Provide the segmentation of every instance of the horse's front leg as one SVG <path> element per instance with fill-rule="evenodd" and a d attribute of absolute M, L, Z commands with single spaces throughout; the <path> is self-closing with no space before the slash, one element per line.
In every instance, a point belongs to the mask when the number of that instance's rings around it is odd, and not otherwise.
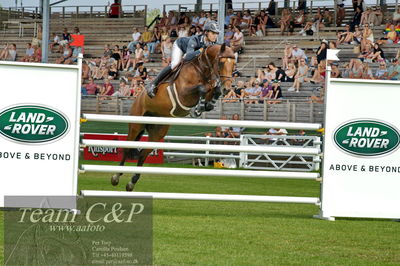
<path fill-rule="evenodd" d="M 222 94 L 222 89 L 221 82 L 217 80 L 216 85 L 213 89 L 213 95 L 211 100 L 205 103 L 205 111 L 210 111 L 214 109 L 215 105 L 219 98 Z"/>

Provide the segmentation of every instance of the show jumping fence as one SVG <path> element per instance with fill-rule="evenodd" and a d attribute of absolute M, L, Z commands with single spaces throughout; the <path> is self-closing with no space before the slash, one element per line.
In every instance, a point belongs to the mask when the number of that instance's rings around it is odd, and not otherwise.
<path fill-rule="evenodd" d="M 83 164 L 81 168 L 80 172 L 126 173 L 172 175 L 219 176 L 257 178 L 274 178 L 293 179 L 320 180 L 320 173 L 310 173 L 286 171 L 224 170 L 226 169 L 204 169 L 182 168 L 148 167 L 126 166 L 115 166 L 93 165 Z M 89 140 L 82 140 L 82 146 L 92 146 L 133 148 L 181 150 L 200 151 L 216 151 L 247 152 L 263 154 L 286 154 L 297 155 L 295 154 L 318 156 L 321 152 L 320 148 L 299 147 L 242 145 L 238 146 L 230 145 L 214 145 L 150 142 L 126 141 Z M 83 122 L 89 122 L 91 121 L 104 122 L 160 124 L 191 126 L 218 126 L 235 127 L 258 128 L 282 128 L 298 130 L 318 130 L 322 128 L 321 124 L 301 123 L 264 122 L 258 121 L 224 120 L 177 118 L 153 117 L 127 116 L 83 114 Z M 156 199 L 197 200 L 249 201 L 265 202 L 310 203 L 318 205 L 320 203 L 319 198 L 307 197 L 256 196 L 244 195 L 202 194 L 144 192 L 133 192 L 127 193 L 107 191 L 81 191 L 84 196 L 127 196 L 131 197 L 140 196 L 150 196 Z"/>

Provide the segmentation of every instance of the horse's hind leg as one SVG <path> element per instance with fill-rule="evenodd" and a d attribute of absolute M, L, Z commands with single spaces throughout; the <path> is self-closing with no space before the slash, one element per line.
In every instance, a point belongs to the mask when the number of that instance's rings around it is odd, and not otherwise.
<path fill-rule="evenodd" d="M 144 125 L 140 124 L 130 124 L 129 127 L 129 133 L 127 139 L 127 141 L 136 140 L 134 141 L 139 141 L 142 136 L 144 132 Z M 123 166 L 126 160 L 129 159 L 134 159 L 134 157 L 140 153 L 137 149 L 127 149 L 127 148 L 123 150 L 123 157 L 119 165 Z M 111 180 L 111 184 L 114 186 L 118 185 L 120 177 L 124 174 L 122 173 L 116 173 L 112 176 Z"/>
<path fill-rule="evenodd" d="M 167 134 L 169 127 L 169 125 L 146 125 L 146 129 L 148 133 L 149 136 L 148 140 L 151 142 L 157 142 L 161 140 Z M 148 155 L 151 153 L 153 149 L 144 149 L 139 152 L 139 156 L 137 166 L 143 166 L 144 163 Z M 133 175 L 131 180 L 126 186 L 126 190 L 129 191 L 133 191 L 135 185 L 138 181 L 140 177 L 140 174 L 136 174 L 134 175 Z"/>

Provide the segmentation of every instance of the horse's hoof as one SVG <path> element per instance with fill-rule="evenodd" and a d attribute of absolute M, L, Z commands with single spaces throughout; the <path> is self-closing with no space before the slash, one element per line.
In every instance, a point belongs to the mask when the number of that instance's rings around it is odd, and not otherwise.
<path fill-rule="evenodd" d="M 111 183 L 113 186 L 117 186 L 119 183 L 119 179 L 120 175 L 118 174 L 114 174 L 111 179 Z"/>
<path fill-rule="evenodd" d="M 126 191 L 133 191 L 134 189 L 135 184 L 134 184 L 131 182 L 129 182 L 126 186 Z"/>

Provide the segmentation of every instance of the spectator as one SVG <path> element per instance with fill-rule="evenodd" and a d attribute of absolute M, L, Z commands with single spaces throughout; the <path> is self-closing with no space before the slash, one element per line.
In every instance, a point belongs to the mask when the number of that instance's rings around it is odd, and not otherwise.
<path fill-rule="evenodd" d="M 188 35 L 189 37 L 192 36 L 196 35 L 196 27 L 195 26 L 191 26 L 189 30 Z"/>
<path fill-rule="evenodd" d="M 370 70 L 369 66 L 367 62 L 364 62 L 363 65 L 363 72 L 362 79 L 371 79 L 373 78 L 373 74 L 371 68 Z"/>
<path fill-rule="evenodd" d="M 65 61 L 69 59 L 72 55 L 72 51 L 73 52 L 69 44 L 65 44 L 64 47 L 63 55 L 58 59 L 56 60 L 56 64 L 60 64 L 65 63 Z"/>
<path fill-rule="evenodd" d="M 333 62 L 331 65 L 331 78 L 341 78 L 341 73 L 338 67 L 338 63 L 337 62 Z"/>
<path fill-rule="evenodd" d="M 122 53 L 122 57 L 121 62 L 122 60 L 122 66 L 125 71 L 125 66 L 127 65 L 129 60 L 130 60 L 130 56 L 131 52 L 130 51 L 127 47 L 128 46 L 123 46 Z"/>
<path fill-rule="evenodd" d="M 99 92 L 100 96 L 111 96 L 114 92 L 114 88 L 112 84 L 110 82 L 108 78 L 104 79 L 104 83 L 101 87 Z M 104 99 L 103 97 L 102 99 Z"/>
<path fill-rule="evenodd" d="M 383 18 L 383 14 L 380 7 L 374 7 L 370 14 L 369 15 L 367 23 L 374 26 L 380 26 L 382 23 Z"/>
<path fill-rule="evenodd" d="M 270 0 L 269 4 L 268 5 L 267 11 L 269 15 L 274 16 L 275 16 L 276 12 L 276 2 L 274 0 Z"/>
<path fill-rule="evenodd" d="M 336 0 L 337 6 L 337 18 L 336 22 L 338 27 L 340 27 L 341 26 L 343 21 L 345 17 L 345 11 L 344 4 L 344 0 Z"/>
<path fill-rule="evenodd" d="M 202 35 L 203 33 L 203 31 L 201 27 L 199 26 L 197 26 L 196 29 L 196 34 L 194 35 Z"/>
<path fill-rule="evenodd" d="M 89 83 L 85 86 L 87 93 L 87 95 L 96 95 L 98 91 L 98 85 L 94 83 L 94 79 L 91 77 L 89 77 Z"/>
<path fill-rule="evenodd" d="M 86 60 L 83 60 L 82 65 L 82 77 L 81 77 L 84 81 L 84 79 L 88 79 L 89 77 L 90 69 Z"/>
<path fill-rule="evenodd" d="M 129 86 L 128 87 L 125 80 L 121 79 L 119 83 L 119 86 L 118 91 L 117 91 L 111 95 L 113 96 L 122 97 L 127 97 L 131 96 L 131 90 Z"/>
<path fill-rule="evenodd" d="M 233 16 L 233 11 L 232 9 L 228 9 L 227 11 L 227 15 L 226 13 L 224 24 L 227 29 L 228 25 L 230 25 L 231 20 Z"/>
<path fill-rule="evenodd" d="M 268 99 L 272 97 L 272 87 L 267 80 L 263 80 L 262 84 L 261 95 L 261 99 Z"/>
<path fill-rule="evenodd" d="M 289 28 L 289 32 L 293 34 L 294 28 L 302 28 L 304 24 L 305 20 L 305 17 L 304 10 L 299 10 L 299 13 L 294 20 L 290 22 Z"/>
<path fill-rule="evenodd" d="M 65 60 L 64 63 L 64 64 L 68 64 L 77 63 L 78 61 L 78 57 L 81 52 L 82 52 L 82 48 L 80 47 L 76 47 L 72 49 L 72 53 L 71 57 Z"/>
<path fill-rule="evenodd" d="M 42 50 L 39 46 L 35 45 L 33 45 L 31 46 L 35 49 L 34 50 L 33 62 L 37 62 L 38 63 L 42 61 Z"/>
<path fill-rule="evenodd" d="M 198 26 L 200 18 L 198 14 L 196 13 L 194 13 L 191 20 L 191 22 L 192 20 L 191 25 L 194 27 Z"/>
<path fill-rule="evenodd" d="M 237 127 L 230 127 L 228 131 L 229 132 L 229 136 L 227 137 L 234 138 L 239 138 L 241 133 L 244 129 L 245 128 Z M 240 120 L 239 114 L 235 114 L 232 116 L 232 120 Z"/>
<path fill-rule="evenodd" d="M 244 13 L 243 17 L 241 21 L 240 27 L 242 28 L 240 29 L 249 29 L 249 30 L 251 29 L 252 21 L 252 17 L 250 11 L 251 10 L 246 10 Z"/>
<path fill-rule="evenodd" d="M 53 52 L 53 48 L 56 46 L 59 46 L 60 44 L 60 39 L 58 35 L 54 32 L 52 34 L 52 42 L 49 44 L 50 52 Z"/>
<path fill-rule="evenodd" d="M 175 15 L 174 11 L 170 10 L 172 11 L 169 11 L 167 20 L 166 24 L 167 28 L 172 29 L 173 29 L 177 26 L 178 22 L 178 21 Z"/>
<path fill-rule="evenodd" d="M 376 42 L 380 45 L 385 44 L 391 44 L 395 43 L 397 39 L 397 35 L 394 24 L 391 24 L 390 26 L 390 30 L 386 35 L 386 37 L 382 38 Z"/>
<path fill-rule="evenodd" d="M 266 80 L 269 82 L 270 82 L 275 79 L 276 75 L 276 70 L 277 70 L 273 62 L 271 62 L 262 70 L 258 70 L 257 77 L 258 80 Z"/>
<path fill-rule="evenodd" d="M 179 26 L 178 37 L 178 38 L 183 37 L 188 37 L 188 32 L 183 25 L 181 26 Z"/>
<path fill-rule="evenodd" d="M 261 94 L 261 88 L 258 80 L 255 80 L 252 85 L 252 87 L 249 87 L 245 89 L 245 93 L 244 94 L 245 98 L 252 99 L 256 99 L 260 98 Z M 248 103 L 257 103 L 257 100 L 248 100 L 250 101 L 245 101 Z"/>
<path fill-rule="evenodd" d="M 140 43 L 141 38 L 141 34 L 136 27 L 134 29 L 133 27 L 132 40 L 128 45 L 128 49 L 134 53 L 136 48 L 136 46 L 139 42 Z"/>
<path fill-rule="evenodd" d="M 161 34 L 158 29 L 158 27 L 155 27 L 154 26 L 151 40 L 152 41 L 147 44 L 149 48 L 150 53 L 154 54 L 156 51 L 157 46 L 161 43 Z"/>
<path fill-rule="evenodd" d="M 278 23 L 280 24 L 280 29 L 281 35 L 284 35 L 284 32 L 287 31 L 291 22 L 291 16 L 290 11 L 286 8 L 284 8 L 281 15 L 281 19 Z"/>
<path fill-rule="evenodd" d="M 333 16 L 331 12 L 330 12 L 328 8 L 325 8 L 323 16 L 323 25 L 326 27 L 330 27 L 332 25 L 333 21 Z"/>
<path fill-rule="evenodd" d="M 137 67 L 135 75 L 135 79 L 137 79 L 139 81 L 143 81 L 143 82 L 148 78 L 148 74 L 147 69 L 148 68 L 144 67 L 144 63 L 143 62 L 139 62 Z"/>
<path fill-rule="evenodd" d="M 169 39 L 169 33 L 166 27 L 163 27 L 161 31 L 161 46 L 163 45 L 163 41 L 164 43 L 168 37 Z"/>
<path fill-rule="evenodd" d="M 324 40 L 323 40 L 320 47 L 318 49 L 316 53 L 318 63 L 319 63 L 323 60 L 326 60 L 328 45 L 328 41 Z"/>
<path fill-rule="evenodd" d="M 373 53 L 371 57 L 370 58 L 373 62 L 376 61 L 380 61 L 378 62 L 385 61 L 385 56 L 383 51 L 380 47 L 378 43 L 375 43 L 373 47 Z"/>
<path fill-rule="evenodd" d="M 128 71 L 131 64 L 133 65 L 131 66 L 135 69 L 137 64 L 140 62 L 143 62 L 144 57 L 143 53 L 143 49 L 141 47 L 140 43 L 137 43 L 136 45 L 135 52 L 130 54 L 130 59 L 125 67 L 125 71 Z"/>
<path fill-rule="evenodd" d="M 229 136 L 229 127 L 220 126 L 222 127 L 217 127 L 216 130 L 216 137 L 220 137 L 225 138 Z M 222 115 L 224 116 L 221 116 L 221 120 L 227 120 L 227 116 L 226 115 Z"/>
<path fill-rule="evenodd" d="M 281 89 L 279 80 L 274 80 L 272 84 L 272 95 L 271 99 L 278 100 L 276 99 L 281 99 L 282 97 L 282 91 Z"/>
<path fill-rule="evenodd" d="M 353 31 L 354 31 L 356 25 L 360 25 L 361 20 L 362 12 L 361 8 L 358 6 L 357 6 L 351 23 L 350 24 L 350 30 Z"/>
<path fill-rule="evenodd" d="M 117 64 L 118 64 L 115 60 L 111 65 L 109 70 L 108 73 L 108 78 L 109 80 L 113 80 L 117 78 L 118 74 Z"/>
<path fill-rule="evenodd" d="M 308 71 L 308 67 L 304 58 L 299 60 L 299 66 L 297 72 L 295 76 L 295 80 L 292 86 L 292 87 L 289 88 L 288 91 L 294 91 L 299 92 L 300 85 L 304 82 L 307 77 Z"/>
<path fill-rule="evenodd" d="M 397 10 L 394 11 L 393 16 L 393 21 L 396 22 L 400 21 L 400 7 L 397 7 Z"/>
<path fill-rule="evenodd" d="M 360 23 L 361 24 L 363 25 L 368 23 L 369 25 L 369 15 L 371 14 L 371 10 L 370 7 L 367 7 L 365 11 L 363 11 L 361 16 Z"/>
<path fill-rule="evenodd" d="M 368 44 L 372 45 L 374 42 L 374 38 L 373 31 L 370 29 L 369 24 L 365 24 L 364 26 L 362 39 L 361 42 L 361 49 L 363 49 L 364 48 L 366 44 Z"/>
<path fill-rule="evenodd" d="M 151 33 L 146 25 L 144 28 L 144 30 L 141 36 L 141 40 L 142 44 L 147 44 L 151 42 L 152 40 L 152 31 Z"/>
<path fill-rule="evenodd" d="M 323 83 L 325 78 L 325 72 L 326 64 L 325 60 L 324 60 L 319 63 L 318 63 L 317 67 L 314 71 L 313 75 L 311 79 L 307 78 L 303 79 L 306 81 L 309 81 L 314 84 L 317 83 Z"/>
<path fill-rule="evenodd" d="M 159 20 L 157 24 L 156 23 L 156 27 L 160 28 L 166 26 L 167 20 L 168 19 L 167 15 L 165 11 L 163 11 L 162 16 Z"/>
<path fill-rule="evenodd" d="M 244 84 L 245 85 L 243 81 L 238 81 L 237 86 L 235 89 L 236 97 L 241 98 L 243 98 L 245 95 L 245 88 Z"/>
<path fill-rule="evenodd" d="M 34 49 L 31 44 L 32 43 L 27 43 L 26 47 L 25 56 L 20 60 L 23 62 L 31 62 L 35 59 L 33 57 L 34 55 Z"/>
<path fill-rule="evenodd" d="M 63 52 L 63 47 L 64 49 L 63 45 L 64 46 L 70 42 L 71 41 L 71 37 L 70 33 L 69 33 L 67 28 L 64 28 L 63 31 L 62 35 L 62 39 L 59 43 L 59 52 Z"/>
<path fill-rule="evenodd" d="M 72 34 L 77 35 L 81 35 L 79 28 L 80 27 L 74 27 L 74 33 Z"/>
<path fill-rule="evenodd" d="M 171 38 L 168 37 L 165 42 L 164 41 L 161 47 L 162 55 L 162 66 L 164 67 L 170 64 L 171 63 L 172 49 L 172 45 Z"/>
<path fill-rule="evenodd" d="M 230 46 L 231 39 L 233 38 L 234 34 L 233 28 L 232 24 L 229 24 L 227 27 L 227 29 L 224 36 L 224 41 L 226 45 Z"/>
<path fill-rule="evenodd" d="M 146 63 L 150 62 L 151 61 L 150 57 L 150 53 L 149 49 L 147 45 L 144 45 L 143 48 L 143 62 Z"/>
<path fill-rule="evenodd" d="M 287 69 L 288 67 L 289 61 L 292 57 L 292 46 L 288 43 L 285 44 L 284 54 L 282 60 L 282 67 L 283 69 Z"/>
<path fill-rule="evenodd" d="M 231 40 L 231 46 L 232 48 L 235 52 L 240 50 L 242 48 L 244 41 L 244 36 L 239 27 L 237 25 L 234 29 L 235 32 L 233 38 Z"/>
<path fill-rule="evenodd" d="M 304 59 L 305 62 L 307 60 L 307 56 L 305 54 L 304 50 L 303 50 L 299 48 L 298 48 L 296 44 L 294 44 L 293 47 L 291 61 L 299 61 L 303 59 Z"/>
<path fill-rule="evenodd" d="M 362 63 L 360 59 L 351 59 L 350 62 L 349 67 L 350 71 L 349 74 L 349 78 L 353 78 L 358 79 L 362 78 L 363 72 L 363 68 Z"/>
<path fill-rule="evenodd" d="M 336 44 L 338 45 L 344 43 L 350 44 L 353 40 L 354 35 L 353 32 L 350 31 L 350 25 L 346 25 L 345 27 L 346 31 L 342 32 L 339 32 L 337 35 L 337 39 Z"/>
<path fill-rule="evenodd" d="M 231 87 L 228 92 L 223 98 L 224 100 L 222 101 L 227 102 L 237 102 L 237 98 L 238 98 L 233 87 Z"/>
<path fill-rule="evenodd" d="M 352 44 L 361 44 L 362 40 L 363 32 L 359 26 L 357 26 L 359 25 L 355 26 L 355 31 L 353 35 L 353 40 Z"/>
<path fill-rule="evenodd" d="M 382 60 L 379 64 L 379 68 L 377 69 L 373 78 L 376 79 L 383 79 L 383 77 L 387 71 L 388 71 L 386 67 L 386 63 L 383 61 Z"/>
<path fill-rule="evenodd" d="M 281 82 L 284 82 L 286 78 L 286 74 L 284 70 L 282 70 L 282 68 L 278 66 L 279 67 L 275 67 L 275 65 L 273 66 L 276 68 L 275 75 L 275 79 Z"/>
<path fill-rule="evenodd" d="M 243 16 L 241 11 L 237 11 L 239 12 L 234 13 L 233 17 L 232 15 L 231 23 L 234 27 L 236 26 L 240 26 L 242 22 L 242 18 Z"/>
<path fill-rule="evenodd" d="M 190 21 L 189 17 L 187 17 L 185 12 L 181 12 L 180 15 L 178 22 L 178 26 L 183 26 L 185 28 L 189 26 L 190 25 Z"/>
<path fill-rule="evenodd" d="M 265 134 L 265 135 L 280 136 L 286 136 L 288 133 L 286 129 L 272 128 L 270 128 Z M 279 144 L 282 140 L 275 137 L 271 137 L 273 138 L 269 138 L 270 145 L 271 144 Z"/>
<path fill-rule="evenodd" d="M 382 79 L 391 80 L 400 80 L 400 69 L 399 60 L 396 58 L 395 57 L 392 61 L 392 65 L 388 68 L 388 70 L 382 77 Z"/>
<path fill-rule="evenodd" d="M 112 3 L 109 9 L 108 17 L 111 18 L 119 18 L 122 13 L 122 10 L 121 5 L 119 0 L 115 0 L 113 4 Z"/>
<path fill-rule="evenodd" d="M 205 24 L 207 19 L 205 15 L 205 13 L 203 10 L 200 14 L 200 16 L 199 21 L 197 26 L 201 28 L 199 29 L 203 29 L 203 28 Z"/>
<path fill-rule="evenodd" d="M 120 50 L 118 45 L 115 45 L 113 51 L 112 49 L 111 59 L 112 57 L 115 61 L 117 66 L 117 70 L 122 70 L 123 68 L 123 61 L 122 63 L 123 56 L 121 50 Z"/>
<path fill-rule="evenodd" d="M 131 88 L 131 95 L 135 97 L 137 97 L 141 92 L 145 90 L 144 84 L 143 81 L 140 80 L 140 81 L 136 79 L 132 79 Z"/>
<path fill-rule="evenodd" d="M 297 72 L 296 66 L 292 63 L 289 63 L 287 70 L 285 72 L 285 82 L 294 82 L 294 79 Z"/>

